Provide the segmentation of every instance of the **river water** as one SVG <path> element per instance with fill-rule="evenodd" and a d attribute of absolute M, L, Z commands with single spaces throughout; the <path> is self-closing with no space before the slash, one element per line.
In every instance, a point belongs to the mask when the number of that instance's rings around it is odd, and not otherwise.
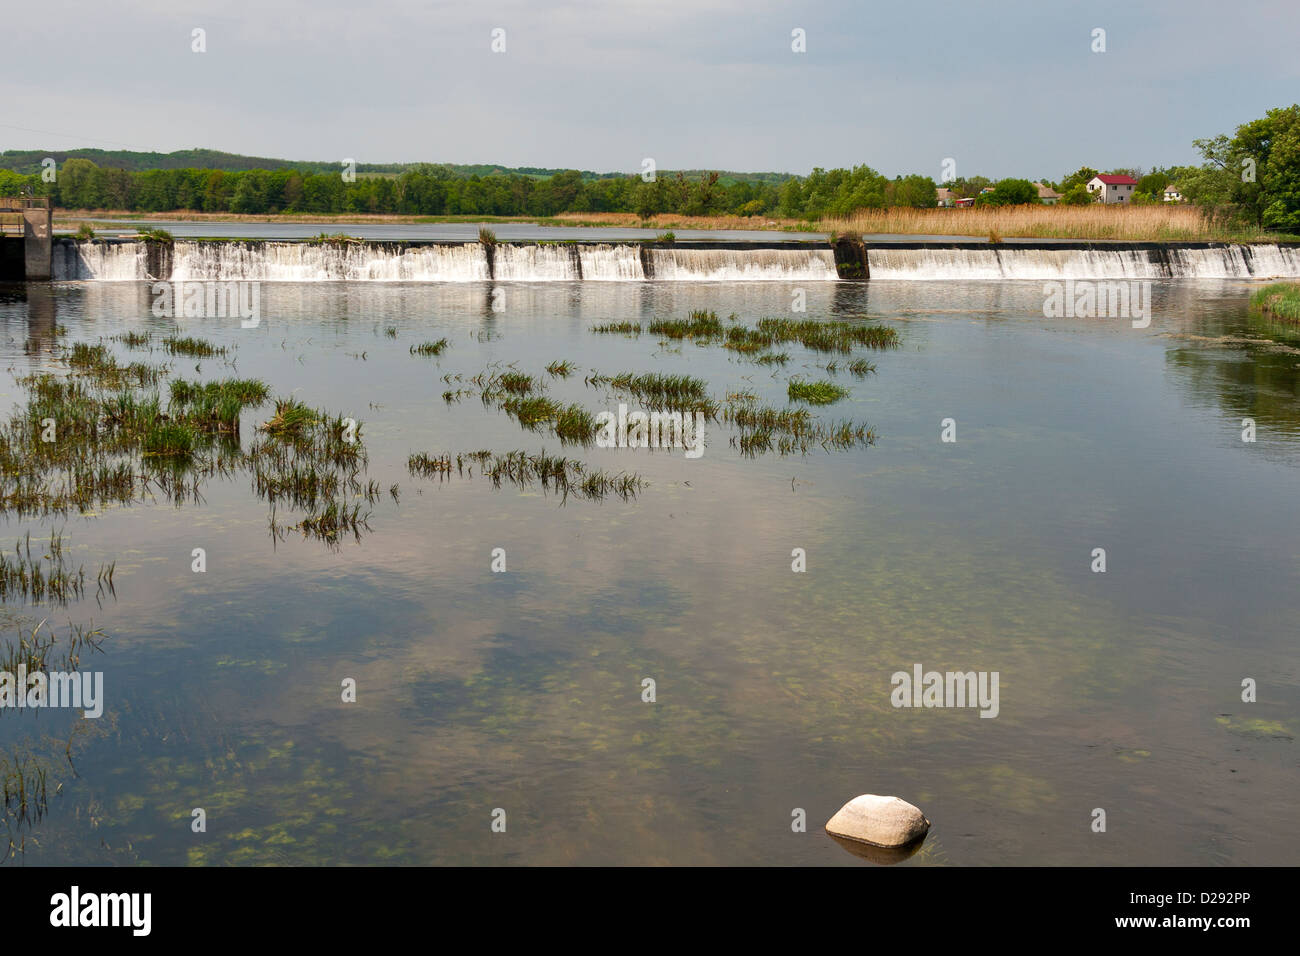
<path fill-rule="evenodd" d="M 898 794 L 934 822 L 922 849 L 903 864 L 1295 864 L 1300 848 L 1296 623 L 1300 618 L 1300 331 L 1251 317 L 1248 281 L 1155 281 L 1149 328 L 1121 319 L 1044 318 L 1042 282 L 808 282 L 805 318 L 889 325 L 901 347 L 867 354 L 877 371 L 860 379 L 793 343 L 786 366 L 761 365 L 716 346 L 592 333 L 593 324 L 686 316 L 694 308 L 754 320 L 791 314 L 792 289 L 780 282 L 263 283 L 258 328 L 227 319 L 154 317 L 149 282 L 76 282 L 10 287 L 0 296 L 6 403 L 24 398 L 12 375 L 64 367 L 56 343 L 105 340 L 122 358 L 170 363 L 182 377 L 261 377 L 282 394 L 360 421 L 370 478 L 400 491 L 370 506 L 369 531 L 334 548 L 293 533 L 277 541 L 246 474 L 209 480 L 198 503 L 145 502 L 64 519 L 4 519 L 0 547 L 62 527 L 72 556 L 90 570 L 115 559 L 115 593 L 57 608 L 6 602 L 9 631 L 42 617 L 103 627 L 108 639 L 81 667 L 104 672 L 105 716 L 91 721 L 56 712 L 0 712 L 0 762 L 36 761 L 45 769 L 49 803 L 37 820 L 6 809 L 12 864 L 864 864 L 821 832 L 832 813 L 857 793 Z M 680 372 L 783 408 L 789 378 L 834 378 L 851 395 L 816 414 L 871 423 L 873 447 L 744 458 L 725 424 L 709 425 L 703 456 L 637 449 L 566 448 L 472 398 L 449 404 L 441 396 L 484 370 L 514 366 L 535 376 L 561 358 L 579 367 L 570 379 L 548 378 L 548 394 L 600 411 L 627 400 L 582 380 L 593 372 Z M 411 476 L 407 456 L 481 449 L 561 452 L 646 480 L 635 499 L 591 501 L 457 475 L 446 481 Z M 998 716 L 985 720 L 975 708 L 895 708 L 890 675 L 922 669 L 998 673 Z M 177 328 L 231 350 L 224 361 L 129 352 L 111 338 L 129 330 L 164 335 Z M 438 357 L 413 356 L 411 346 L 447 337 Z M 270 406 L 245 414 L 245 445 Z M 1241 701 L 1246 678 L 1258 682 L 1258 702 Z M 806 552 L 807 572 L 791 572 L 795 548 Z M 494 548 L 505 550 L 506 573 L 492 572 Z M 194 809 L 206 811 L 206 833 L 191 830 Z M 356 680 L 356 703 L 340 700 L 347 678 Z M 194 548 L 205 549 L 206 572 L 192 571 Z M 1094 809 L 1106 810 L 1106 833 L 1093 832 Z M 1243 418 L 1255 420 L 1256 441 L 1242 441 Z"/>

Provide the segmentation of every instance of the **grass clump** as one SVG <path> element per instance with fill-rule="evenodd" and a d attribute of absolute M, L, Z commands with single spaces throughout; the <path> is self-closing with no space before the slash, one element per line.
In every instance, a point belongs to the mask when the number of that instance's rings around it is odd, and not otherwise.
<path fill-rule="evenodd" d="M 449 343 L 447 338 L 443 338 L 435 342 L 427 342 L 416 345 L 410 346 L 410 354 L 425 356 L 436 356 L 441 355 L 448 346 Z"/>
<path fill-rule="evenodd" d="M 560 361 L 552 361 L 546 368 L 546 370 L 552 377 L 567 378 L 574 372 L 575 368 L 574 364 L 566 360 Z"/>
<path fill-rule="evenodd" d="M 850 394 L 848 389 L 828 381 L 809 382 L 798 380 L 791 380 L 788 384 L 788 399 L 793 402 L 798 401 L 813 405 L 829 405 L 846 397 Z"/>
<path fill-rule="evenodd" d="M 195 358 L 207 358 L 225 355 L 228 350 L 197 338 L 173 336 L 163 340 L 162 344 L 165 350 L 171 354 Z"/>
<path fill-rule="evenodd" d="M 638 323 L 623 321 L 624 322 L 608 323 L 591 327 L 590 331 L 599 334 L 616 334 L 639 335 L 642 331 L 642 326 Z"/>
<path fill-rule="evenodd" d="M 650 333 L 673 339 L 707 339 L 719 336 L 723 333 L 723 326 L 714 311 L 696 310 L 691 312 L 686 320 L 658 320 L 647 326 Z"/>
<path fill-rule="evenodd" d="M 269 435 L 278 438 L 295 438 L 302 437 L 306 431 L 320 420 L 318 413 L 298 400 L 291 398 L 276 399 L 274 416 L 258 427 Z"/>
<path fill-rule="evenodd" d="M 1294 322 L 1300 322 L 1300 282 L 1283 282 L 1270 284 L 1255 291 L 1251 296 L 1250 303 L 1252 307 L 1273 318 Z"/>

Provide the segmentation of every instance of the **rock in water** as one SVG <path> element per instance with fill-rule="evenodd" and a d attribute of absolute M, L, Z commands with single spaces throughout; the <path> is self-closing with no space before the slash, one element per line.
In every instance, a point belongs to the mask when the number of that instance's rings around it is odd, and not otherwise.
<path fill-rule="evenodd" d="M 929 831 L 930 823 L 918 808 L 897 797 L 865 794 L 851 799 L 825 825 L 826 831 L 832 835 L 881 847 L 902 847 L 917 841 Z"/>

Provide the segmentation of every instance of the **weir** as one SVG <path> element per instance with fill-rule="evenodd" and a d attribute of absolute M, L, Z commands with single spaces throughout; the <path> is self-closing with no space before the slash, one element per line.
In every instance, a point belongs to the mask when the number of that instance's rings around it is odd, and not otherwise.
<path fill-rule="evenodd" d="M 234 280 L 282 282 L 376 281 L 423 282 L 776 281 L 793 282 L 860 281 L 1300 278 L 1300 244 L 1014 242 L 997 244 L 966 242 L 887 242 L 867 244 L 851 237 L 828 242 L 691 242 L 687 243 L 541 242 L 346 242 L 231 240 L 83 240 L 55 239 L 49 273 L 58 280 L 107 281 L 153 281 Z"/>
<path fill-rule="evenodd" d="M 48 197 L 0 197 L 0 271 L 0 279 L 44 280 L 52 278 L 51 265 L 53 236 L 52 225 L 52 212 Z"/>

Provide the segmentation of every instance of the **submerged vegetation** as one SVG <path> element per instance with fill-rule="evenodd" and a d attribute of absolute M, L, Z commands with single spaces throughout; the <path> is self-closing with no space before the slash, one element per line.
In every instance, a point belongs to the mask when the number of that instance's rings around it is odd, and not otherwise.
<path fill-rule="evenodd" d="M 637 474 L 607 472 L 599 469 L 589 469 L 584 463 L 573 459 L 545 454 L 531 454 L 521 451 L 498 454 L 488 451 L 456 455 L 455 474 L 473 478 L 473 466 L 478 465 L 481 476 L 487 478 L 497 490 L 506 482 L 522 489 L 537 484 L 545 491 L 553 491 L 561 495 L 563 500 L 573 497 L 592 500 L 601 500 L 611 495 L 626 500 L 634 497 L 646 484 Z M 452 460 L 450 455 L 431 456 L 423 453 L 410 456 L 407 468 L 413 476 L 446 480 L 452 476 Z"/>
<path fill-rule="evenodd" d="M 425 356 L 437 356 L 442 354 L 449 344 L 448 339 L 444 337 L 435 342 L 427 342 L 416 345 L 410 346 L 410 354 Z"/>
<path fill-rule="evenodd" d="M 765 355 L 773 346 L 796 342 L 813 351 L 848 353 L 857 347 L 873 349 L 896 348 L 900 341 L 897 331 L 890 327 L 881 325 L 861 325 L 839 322 L 777 318 L 761 318 L 752 328 L 734 320 L 725 326 L 712 311 L 697 310 L 690 313 L 687 319 L 657 320 L 649 325 L 647 331 L 667 339 L 686 339 L 702 345 L 720 343 L 726 348 L 741 354 L 755 356 Z M 592 331 L 603 332 L 627 332 L 631 330 L 612 326 L 597 326 Z"/>

